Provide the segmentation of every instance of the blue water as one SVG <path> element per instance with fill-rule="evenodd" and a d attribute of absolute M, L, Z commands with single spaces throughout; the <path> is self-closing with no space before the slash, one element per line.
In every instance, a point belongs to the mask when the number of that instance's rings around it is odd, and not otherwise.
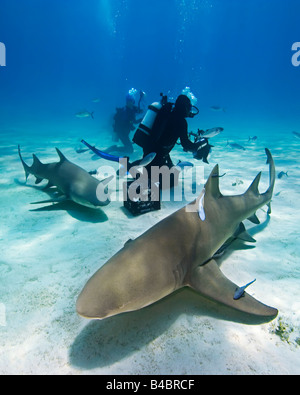
<path fill-rule="evenodd" d="M 261 122 L 274 125 L 286 125 L 287 129 L 299 126 L 299 81 L 300 68 L 291 66 L 292 44 L 299 40 L 298 18 L 300 7 L 298 0 L 271 0 L 244 2 L 237 0 L 155 0 L 149 1 L 127 0 L 91 0 L 87 3 L 82 1 L 36 0 L 3 0 L 1 4 L 0 23 L 0 41 L 5 44 L 7 52 L 7 66 L 0 69 L 1 94 L 0 99 L 1 127 L 23 126 L 27 121 L 37 126 L 51 123 L 79 127 L 73 113 L 85 107 L 97 111 L 97 122 L 103 125 L 116 106 L 124 104 L 124 96 L 131 87 L 145 90 L 148 102 L 155 101 L 162 90 L 175 98 L 185 86 L 190 86 L 197 97 L 202 114 L 197 120 L 200 125 L 211 120 L 211 114 L 205 110 L 212 105 L 225 106 L 232 114 L 231 120 L 242 126 Z M 97 107 L 90 101 L 94 98 L 101 99 Z"/>
<path fill-rule="evenodd" d="M 17 153 L 17 143 L 21 144 L 26 161 L 33 151 L 43 158 L 57 159 L 54 147 L 59 146 L 68 157 L 88 170 L 96 167 L 89 154 L 78 155 L 74 149 L 82 137 L 102 149 L 111 144 L 112 118 L 116 107 L 124 106 L 126 93 L 132 88 L 145 91 L 144 107 L 158 99 L 161 91 L 174 100 L 187 85 L 198 99 L 199 115 L 188 122 L 191 131 L 221 126 L 225 132 L 214 138 L 211 165 L 204 168 L 207 177 L 213 163 L 218 163 L 226 177 L 222 178 L 222 192 L 242 192 L 260 170 L 264 170 L 263 186 L 268 182 L 264 148 L 269 147 L 275 159 L 277 173 L 288 170 L 288 176 L 276 180 L 272 219 L 262 231 L 255 250 L 243 252 L 245 260 L 229 260 L 228 271 L 242 276 L 232 279 L 243 285 L 256 277 L 256 295 L 280 310 L 280 317 L 294 329 L 294 337 L 300 337 L 299 296 L 299 205 L 297 197 L 300 192 L 299 140 L 292 132 L 300 132 L 300 68 L 292 64 L 292 44 L 300 41 L 300 0 L 0 0 L 0 41 L 6 47 L 6 67 L 0 67 L 0 208 L 1 212 L 0 305 L 0 373 L 76 373 L 80 371 L 104 374 L 117 373 L 276 373 L 300 373 L 295 341 L 282 343 L 269 328 L 239 326 L 216 308 L 198 303 L 197 297 L 186 294 L 138 313 L 102 323 L 87 324 L 75 314 L 75 301 L 86 280 L 130 238 L 135 237 L 175 209 L 175 205 L 163 206 L 162 211 L 129 220 L 117 203 L 113 203 L 99 214 L 61 210 L 31 212 L 30 202 L 48 199 L 44 192 L 23 186 L 24 174 Z M 175 159 L 194 160 L 176 146 L 173 153 Z M 227 140 L 246 146 L 246 151 L 235 151 L 226 146 Z M 84 110 L 94 113 L 94 118 L 79 119 L 74 114 Z M 221 106 L 226 111 L 212 112 L 211 106 Z M 249 136 L 258 136 L 256 141 L 248 141 Z M 235 189 L 237 178 L 244 181 Z M 247 345 L 241 339 L 250 339 Z"/>

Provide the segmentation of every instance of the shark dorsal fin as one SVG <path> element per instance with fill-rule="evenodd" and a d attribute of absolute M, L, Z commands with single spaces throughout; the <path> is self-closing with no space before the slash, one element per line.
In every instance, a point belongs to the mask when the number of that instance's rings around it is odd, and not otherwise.
<path fill-rule="evenodd" d="M 57 153 L 60 159 L 60 162 L 66 161 L 67 159 L 63 154 L 57 147 L 56 149 Z"/>
<path fill-rule="evenodd" d="M 35 154 L 31 155 L 33 156 L 33 166 L 42 165 L 42 163 Z"/>
<path fill-rule="evenodd" d="M 222 195 L 219 188 L 219 168 L 218 163 L 213 169 L 206 183 L 205 187 L 205 191 L 206 195 L 210 195 L 215 198 L 218 198 L 222 196 Z"/>
<path fill-rule="evenodd" d="M 247 192 L 247 193 L 251 191 L 253 193 L 256 195 L 259 195 L 259 192 L 258 187 L 261 176 L 261 174 L 263 173 L 259 172 L 248 189 Z"/>

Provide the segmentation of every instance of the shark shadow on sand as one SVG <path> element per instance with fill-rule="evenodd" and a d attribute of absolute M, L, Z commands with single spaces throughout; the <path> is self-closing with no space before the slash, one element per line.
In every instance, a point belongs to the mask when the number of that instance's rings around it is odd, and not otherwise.
<path fill-rule="evenodd" d="M 204 329 L 200 327 L 207 316 L 225 321 L 235 322 L 240 324 L 257 325 L 271 321 L 270 317 L 259 317 L 238 311 L 209 299 L 188 288 L 184 288 L 143 309 L 111 317 L 104 320 L 98 320 L 90 321 L 76 337 L 69 351 L 69 362 L 76 367 L 85 370 L 108 367 L 139 352 L 160 337 L 167 336 L 170 330 L 170 336 L 174 336 L 172 327 L 183 314 L 188 318 L 198 317 L 200 325 L 197 329 L 197 319 L 194 324 L 195 333 L 201 334 Z M 191 337 L 186 332 L 187 327 L 183 327 L 180 337 Z M 197 345 L 193 343 L 193 351 L 197 350 Z M 224 336 L 222 342 L 227 341 Z"/>
<path fill-rule="evenodd" d="M 84 206 L 76 203 L 70 200 L 55 203 L 55 200 L 59 194 L 58 190 L 55 188 L 47 188 L 28 184 L 17 179 L 15 179 L 14 182 L 18 185 L 30 188 L 32 188 L 47 194 L 50 198 L 44 202 L 50 202 L 51 204 L 33 209 L 28 210 L 31 212 L 38 212 L 61 211 L 65 211 L 73 218 L 79 221 L 85 222 L 96 223 L 100 223 L 108 221 L 109 219 L 106 214 L 101 208 L 95 209 Z M 43 204 L 43 202 L 35 202 L 30 204 L 32 205 Z"/>

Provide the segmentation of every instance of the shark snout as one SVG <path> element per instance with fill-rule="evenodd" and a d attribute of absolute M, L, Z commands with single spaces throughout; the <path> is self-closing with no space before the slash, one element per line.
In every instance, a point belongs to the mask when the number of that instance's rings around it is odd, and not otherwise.
<path fill-rule="evenodd" d="M 85 318 L 90 319 L 102 319 L 107 318 L 108 314 L 103 305 L 103 309 L 99 304 L 99 300 L 94 300 L 93 295 L 89 295 L 85 288 L 83 290 L 79 296 L 76 303 L 76 310 L 78 314 L 79 315 Z"/>

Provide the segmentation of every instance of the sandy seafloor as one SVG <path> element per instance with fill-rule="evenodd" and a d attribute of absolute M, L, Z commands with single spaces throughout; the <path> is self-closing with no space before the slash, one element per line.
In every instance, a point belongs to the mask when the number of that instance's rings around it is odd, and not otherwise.
<path fill-rule="evenodd" d="M 288 170 L 288 177 L 276 179 L 271 218 L 267 218 L 266 209 L 259 210 L 257 214 L 261 221 L 259 227 L 245 220 L 246 226 L 257 241 L 254 249 L 243 249 L 237 244 L 221 260 L 221 270 L 233 281 L 242 286 L 256 277 L 256 281 L 247 291 L 263 303 L 279 308 L 279 315 L 273 322 L 261 323 L 214 302 L 209 301 L 189 290 L 184 290 L 142 310 L 117 316 L 101 321 L 89 321 L 77 316 L 75 309 L 76 298 L 89 277 L 130 239 L 136 237 L 187 202 L 163 202 L 161 210 L 134 218 L 122 208 L 122 202 L 116 201 L 97 211 L 77 207 L 73 204 L 53 206 L 43 211 L 30 211 L 43 205 L 33 206 L 29 203 L 47 199 L 49 195 L 35 187 L 24 186 L 24 172 L 17 153 L 17 143 L 21 144 L 24 160 L 31 164 L 33 152 L 44 162 L 57 160 L 55 146 L 59 147 L 68 158 L 89 171 L 107 162 L 94 161 L 90 153 L 77 154 L 74 148 L 82 137 L 102 148 L 111 144 L 108 136 L 80 136 L 74 131 L 52 134 L 36 133 L 28 134 L 13 130 L 1 131 L 0 180 L 1 225 L 0 230 L 1 255 L 0 260 L 0 374 L 262 374 L 300 374 L 300 299 L 299 295 L 300 265 L 299 223 L 300 219 L 300 141 L 290 132 L 270 138 L 259 129 L 244 131 L 240 138 L 226 130 L 212 141 L 215 146 L 204 174 L 206 179 L 215 163 L 220 163 L 220 174 L 227 173 L 219 182 L 223 194 L 242 194 L 259 171 L 264 170 L 259 190 L 264 191 L 268 184 L 268 170 L 264 148 L 268 147 L 272 152 L 276 165 L 276 173 Z M 172 153 L 173 160 L 191 160 L 191 156 L 177 146 Z M 227 139 L 245 145 L 246 151 L 234 150 L 225 146 Z M 255 142 L 248 142 L 248 135 L 259 137 Z M 26 184 L 33 186 L 35 179 L 31 176 Z M 237 186 L 231 186 L 238 179 L 244 183 Z M 280 336 L 278 332 L 280 324 L 284 329 Z"/>

